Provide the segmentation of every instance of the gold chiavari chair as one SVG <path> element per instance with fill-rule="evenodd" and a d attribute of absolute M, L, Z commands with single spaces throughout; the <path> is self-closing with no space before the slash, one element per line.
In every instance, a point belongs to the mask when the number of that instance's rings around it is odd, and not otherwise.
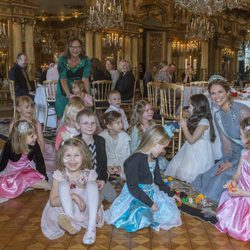
<path fill-rule="evenodd" d="M 13 118 L 17 117 L 16 116 L 16 97 L 15 92 L 14 81 L 12 80 L 7 81 L 9 82 L 10 95 L 13 102 Z"/>
<path fill-rule="evenodd" d="M 44 130 L 43 128 L 44 132 L 45 131 L 47 126 L 48 121 L 48 117 L 51 116 L 56 116 L 55 107 L 56 96 L 56 92 L 57 80 L 47 80 L 43 82 L 46 99 L 45 112 Z M 52 110 L 53 112 L 51 113 L 48 111 Z"/>
<path fill-rule="evenodd" d="M 92 89 L 93 99 L 94 109 L 95 113 L 97 110 L 103 110 L 107 108 L 108 108 L 109 105 L 107 100 L 107 96 L 108 94 L 111 90 L 112 85 L 112 81 L 110 80 L 101 80 L 97 81 L 93 81 L 92 84 L 93 88 Z"/>
<path fill-rule="evenodd" d="M 160 112 L 162 119 L 162 125 L 163 125 L 168 121 L 177 121 L 179 122 L 182 117 L 183 95 L 184 97 L 184 86 L 180 84 L 166 83 L 162 83 L 160 86 Z M 175 132 L 178 132 L 178 150 L 180 149 L 182 140 L 182 132 L 181 127 Z M 175 135 L 172 141 L 172 156 L 174 156 L 176 147 L 175 146 Z"/>
<path fill-rule="evenodd" d="M 147 84 L 148 100 L 150 103 L 155 112 L 159 111 L 160 109 L 160 87 L 162 83 L 157 81 L 153 81 L 155 82 L 150 82 Z"/>

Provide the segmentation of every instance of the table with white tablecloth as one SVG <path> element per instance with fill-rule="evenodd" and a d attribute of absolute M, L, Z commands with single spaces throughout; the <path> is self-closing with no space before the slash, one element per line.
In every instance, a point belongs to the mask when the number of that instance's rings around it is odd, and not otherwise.
<path fill-rule="evenodd" d="M 39 84 L 36 90 L 35 98 L 34 98 L 36 113 L 37 119 L 40 123 L 44 123 L 45 121 L 45 117 L 46 101 L 45 88 L 44 86 Z M 57 126 L 57 119 L 54 108 L 49 108 L 48 114 L 49 113 L 47 125 L 47 127 L 56 128 Z"/>
<path fill-rule="evenodd" d="M 185 86 L 184 88 L 183 105 L 184 106 L 189 106 L 189 101 L 191 96 L 196 94 L 200 94 L 205 92 L 207 91 L 207 87 L 199 86 Z"/>

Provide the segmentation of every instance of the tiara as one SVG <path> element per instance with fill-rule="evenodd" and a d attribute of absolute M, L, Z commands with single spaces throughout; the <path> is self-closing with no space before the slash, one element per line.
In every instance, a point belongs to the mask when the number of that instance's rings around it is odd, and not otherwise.
<path fill-rule="evenodd" d="M 214 81 L 220 80 L 227 81 L 226 78 L 222 77 L 224 76 L 218 75 L 213 75 L 209 78 L 208 83 L 209 84 Z"/>
<path fill-rule="evenodd" d="M 28 122 L 23 121 L 25 122 L 20 122 L 18 125 L 18 131 L 21 133 L 27 133 L 29 126 Z"/>

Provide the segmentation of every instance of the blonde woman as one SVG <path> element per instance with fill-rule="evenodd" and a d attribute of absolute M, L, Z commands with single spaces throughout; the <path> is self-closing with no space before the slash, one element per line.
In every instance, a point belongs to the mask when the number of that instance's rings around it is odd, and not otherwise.
<path fill-rule="evenodd" d="M 119 66 L 118 68 L 120 72 L 120 75 L 118 80 L 117 80 L 115 89 L 119 91 L 121 95 L 121 99 L 124 101 L 129 100 L 133 98 L 133 91 L 135 82 L 135 78 L 132 71 L 130 62 L 124 59 L 119 62 Z"/>

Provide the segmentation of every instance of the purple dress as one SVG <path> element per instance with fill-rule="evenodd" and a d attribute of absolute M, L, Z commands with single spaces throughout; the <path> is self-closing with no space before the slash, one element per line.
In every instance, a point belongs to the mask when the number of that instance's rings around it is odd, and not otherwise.
<path fill-rule="evenodd" d="M 250 197 L 233 197 L 229 196 L 228 191 L 224 191 L 222 195 L 220 201 L 217 211 L 217 217 L 218 221 L 215 227 L 222 232 L 227 233 L 232 237 L 238 240 L 245 241 L 250 241 Z M 243 158 L 241 168 L 241 174 L 238 183 L 237 187 L 246 191 L 250 192 L 250 162 L 248 162 L 249 158 L 250 150 L 244 150 L 242 154 Z"/>
<path fill-rule="evenodd" d="M 5 169 L 0 174 L 0 197 L 3 198 L 12 199 L 10 198 L 15 198 L 23 193 L 27 188 L 40 181 L 46 178 L 31 166 L 31 162 L 28 158 L 28 154 L 22 154 L 21 158 L 17 161 L 16 162 L 9 160 L 7 165 Z"/>

